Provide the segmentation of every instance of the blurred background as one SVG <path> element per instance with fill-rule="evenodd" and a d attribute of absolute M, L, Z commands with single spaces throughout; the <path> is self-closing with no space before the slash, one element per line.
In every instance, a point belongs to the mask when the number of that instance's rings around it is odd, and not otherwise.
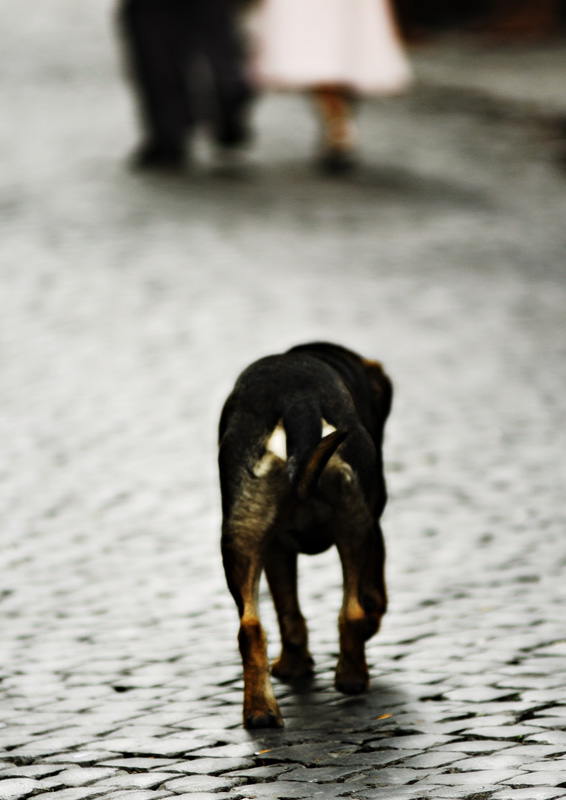
<path fill-rule="evenodd" d="M 481 637 L 506 639 L 496 618 L 477 623 L 475 611 L 487 586 L 495 605 L 529 603 L 541 620 L 561 594 L 566 397 L 565 274 L 566 33 L 564 2 L 397 0 L 396 13 L 414 82 L 398 95 L 365 97 L 356 105 L 357 166 L 346 174 L 330 175 L 318 169 L 318 123 L 308 98 L 301 92 L 257 94 L 247 106 L 250 136 L 244 151 L 218 152 L 205 111 L 199 111 L 186 158 L 176 170 L 131 169 L 143 126 L 114 1 L 32 0 L 23 4 L 0 0 L 0 329 L 0 467 L 7 657 L 3 663 L 4 684 L 20 712 L 40 706 L 45 693 L 100 686 L 151 661 L 157 654 L 182 660 L 159 668 L 171 671 L 221 659 L 238 675 L 233 604 L 224 587 L 218 549 L 220 517 L 216 470 L 216 426 L 221 406 L 239 372 L 253 359 L 314 338 L 339 342 L 383 362 L 397 389 L 385 452 L 390 499 L 385 522 L 392 603 L 381 641 L 397 642 L 412 610 L 432 596 L 443 607 L 444 631 L 474 648 Z M 341 581 L 331 558 L 317 562 L 305 591 L 307 611 Z M 333 619 L 314 632 L 324 650 L 334 633 Z M 520 614 L 504 623 L 522 635 Z M 239 726 L 239 698 L 235 699 L 230 724 Z M 526 571 L 536 583 L 514 584 Z M 390 661 L 387 668 L 403 672 L 404 663 Z"/>

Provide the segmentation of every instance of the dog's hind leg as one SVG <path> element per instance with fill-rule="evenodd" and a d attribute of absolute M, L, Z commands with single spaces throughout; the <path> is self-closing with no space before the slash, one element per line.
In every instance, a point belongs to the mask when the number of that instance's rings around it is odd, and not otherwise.
<path fill-rule="evenodd" d="M 269 547 L 265 560 L 266 575 L 277 613 L 281 637 L 282 648 L 280 657 L 272 664 L 272 674 L 283 681 L 303 678 L 312 674 L 314 662 L 308 649 L 308 635 L 306 623 L 299 606 L 297 590 L 297 554 L 274 543 Z"/>
<path fill-rule="evenodd" d="M 222 540 L 222 553 L 227 582 L 238 608 L 240 619 L 238 638 L 244 673 L 244 724 L 246 728 L 281 727 L 283 722 L 271 683 L 267 652 L 266 637 L 259 618 L 258 588 L 263 565 L 260 557 L 261 548 L 246 547 L 246 539 L 255 538 L 240 531 L 234 536 L 232 532 L 224 530 Z"/>
<path fill-rule="evenodd" d="M 379 629 L 381 618 L 386 609 L 386 592 L 384 578 L 384 551 L 381 530 L 377 522 L 360 528 L 351 528 L 351 520 L 349 531 L 342 530 L 346 535 L 337 536 L 337 544 L 342 564 L 344 582 L 342 607 L 339 616 L 340 653 L 335 676 L 336 689 L 347 694 L 356 694 L 366 690 L 369 682 L 369 676 L 365 655 L 365 641 L 375 634 Z"/>

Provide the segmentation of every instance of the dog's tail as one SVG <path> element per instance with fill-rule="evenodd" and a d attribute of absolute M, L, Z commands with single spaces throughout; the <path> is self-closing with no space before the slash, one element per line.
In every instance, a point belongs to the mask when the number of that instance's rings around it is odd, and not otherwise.
<path fill-rule="evenodd" d="M 292 487 L 300 500 L 306 500 L 313 492 L 327 463 L 348 434 L 347 431 L 334 430 L 326 436 L 322 436 L 322 418 L 320 408 L 317 403 L 307 400 L 298 400 L 283 414 L 283 425 L 286 433 L 287 473 Z"/>

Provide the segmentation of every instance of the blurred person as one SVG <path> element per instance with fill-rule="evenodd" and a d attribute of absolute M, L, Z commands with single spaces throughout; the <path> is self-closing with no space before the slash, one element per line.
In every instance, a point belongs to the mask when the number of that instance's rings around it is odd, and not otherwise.
<path fill-rule="evenodd" d="M 255 62 L 256 76 L 260 86 L 278 89 L 307 90 L 312 95 L 322 126 L 321 164 L 329 172 L 341 172 L 351 169 L 356 163 L 356 131 L 353 121 L 353 102 L 358 95 L 378 95 L 398 93 L 406 89 L 410 82 L 410 70 L 397 30 L 392 10 L 387 0 L 261 0 L 256 21 L 257 49 Z"/>
<path fill-rule="evenodd" d="M 176 168 L 181 166 L 185 157 L 186 144 L 196 120 L 195 87 L 190 85 L 191 70 L 195 74 L 195 61 L 204 57 L 210 73 L 213 108 L 213 138 L 222 148 L 236 148 L 248 139 L 247 112 L 252 95 L 251 86 L 245 74 L 244 58 L 236 22 L 235 0 L 122 0 L 119 15 L 142 119 L 145 126 L 145 137 L 131 164 L 138 168 Z"/>

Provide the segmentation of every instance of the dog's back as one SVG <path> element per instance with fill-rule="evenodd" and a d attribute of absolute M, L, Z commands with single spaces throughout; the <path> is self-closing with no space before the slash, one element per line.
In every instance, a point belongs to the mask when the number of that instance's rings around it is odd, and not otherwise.
<path fill-rule="evenodd" d="M 391 385 L 378 363 L 366 362 L 344 348 L 321 343 L 297 347 L 281 355 L 267 357 L 254 363 L 242 373 L 224 407 L 220 423 L 220 470 L 224 511 L 230 511 L 238 498 L 267 493 L 275 505 L 291 501 L 299 505 L 304 528 L 308 510 L 322 512 L 321 501 L 337 500 L 336 491 L 350 483 L 356 475 L 366 499 L 372 506 L 380 493 L 381 447 L 383 426 L 391 403 Z M 368 363 L 373 371 L 373 384 L 367 368 Z"/>

